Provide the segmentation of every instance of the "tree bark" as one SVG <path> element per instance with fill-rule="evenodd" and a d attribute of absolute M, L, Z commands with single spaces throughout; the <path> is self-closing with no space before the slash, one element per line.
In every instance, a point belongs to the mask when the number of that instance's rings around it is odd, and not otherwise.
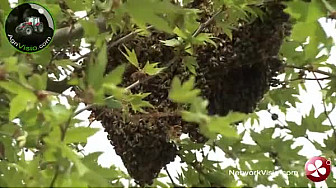
<path fill-rule="evenodd" d="M 84 35 L 84 30 L 80 23 L 76 23 L 75 25 L 71 27 L 67 27 L 56 29 L 55 34 L 52 41 L 51 45 L 58 47 L 64 46 L 66 45 L 73 40 L 82 38 Z M 99 28 L 99 32 L 102 33 L 110 30 L 111 29 L 106 26 L 106 21 L 104 18 L 100 17 L 100 18 L 95 19 L 96 24 L 97 25 L 92 27 L 97 27 Z"/>

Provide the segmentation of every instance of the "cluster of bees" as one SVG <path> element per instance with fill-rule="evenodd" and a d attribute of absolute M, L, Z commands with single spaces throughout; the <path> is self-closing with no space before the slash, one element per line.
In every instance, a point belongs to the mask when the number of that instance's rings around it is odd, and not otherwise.
<path fill-rule="evenodd" d="M 220 41 L 216 41 L 217 47 L 210 45 L 201 46 L 197 48 L 196 60 L 198 64 L 196 80 L 196 87 L 201 89 L 203 97 L 209 100 L 208 110 L 210 114 L 226 115 L 229 111 L 252 112 L 269 87 L 276 81 L 274 77 L 281 71 L 282 62 L 277 56 L 284 37 L 289 34 L 290 28 L 288 23 L 289 16 L 283 12 L 284 6 L 278 3 L 270 3 L 266 5 L 263 21 L 256 19 L 251 23 L 244 24 L 234 31 L 232 40 L 222 33 L 216 34 Z M 185 107 L 169 100 L 168 95 L 172 79 L 177 75 L 182 81 L 192 75 L 182 63 L 181 58 L 177 58 L 175 63 L 171 64 L 163 73 L 131 89 L 132 93 L 152 93 L 144 99 L 149 101 L 155 108 L 144 109 L 149 113 L 129 112 L 127 118 L 123 117 L 121 110 L 112 110 L 105 107 L 97 107 L 93 109 L 93 113 L 97 120 L 101 120 L 109 139 L 114 147 L 118 155 L 120 155 L 129 173 L 140 185 L 151 184 L 165 165 L 174 160 L 179 148 L 172 138 L 177 138 L 183 133 L 189 134 L 191 141 L 204 143 L 207 139 L 200 133 L 197 125 L 183 121 L 178 112 Z M 109 49 L 109 61 L 107 72 L 127 61 L 120 51 L 124 45 L 129 49 L 134 49 L 141 64 L 148 62 L 160 62 L 160 67 L 164 67 L 176 54 L 173 48 L 165 46 L 160 40 L 172 39 L 171 35 L 153 30 L 149 36 L 137 36 L 121 45 Z M 126 87 L 134 83 L 137 70 L 134 66 L 129 66 L 124 75 L 122 86 Z M 208 26 L 207 31 L 212 32 L 215 24 Z"/>

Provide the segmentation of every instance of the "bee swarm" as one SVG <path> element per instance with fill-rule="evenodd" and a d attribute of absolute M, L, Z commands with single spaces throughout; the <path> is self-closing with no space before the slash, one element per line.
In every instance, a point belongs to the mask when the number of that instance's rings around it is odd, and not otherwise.
<path fill-rule="evenodd" d="M 220 40 L 216 40 L 217 48 L 211 44 L 198 47 L 196 51 L 198 66 L 196 80 L 196 87 L 201 89 L 203 97 L 209 100 L 208 110 L 210 114 L 226 115 L 229 111 L 252 112 L 265 93 L 269 90 L 269 85 L 277 85 L 274 77 L 278 75 L 283 62 L 278 57 L 278 52 L 284 38 L 290 30 L 289 16 L 283 12 L 284 6 L 278 3 L 268 3 L 266 9 L 263 21 L 257 18 L 251 23 L 244 24 L 233 32 L 232 41 L 223 33 L 215 34 Z M 200 134 L 197 125 L 185 122 L 181 118 L 177 113 L 181 107 L 169 100 L 168 95 L 172 79 L 176 76 L 185 81 L 191 74 L 183 65 L 181 58 L 177 58 L 176 63 L 172 64 L 160 75 L 131 89 L 132 93 L 152 93 L 144 99 L 148 101 L 156 108 L 147 110 L 149 114 L 129 112 L 129 117 L 125 120 L 119 110 L 112 110 L 105 107 L 93 107 L 93 115 L 101 121 L 116 152 L 122 159 L 129 173 L 140 185 L 151 184 L 164 166 L 173 160 L 178 153 L 178 148 L 172 141 L 169 132 L 176 125 L 181 127 L 181 132 L 188 133 L 191 139 L 196 142 L 205 142 L 206 138 Z M 160 67 L 164 66 L 176 55 L 173 49 L 164 45 L 160 40 L 170 40 L 173 36 L 153 30 L 149 36 L 137 36 L 133 39 L 123 44 L 136 52 L 141 68 L 147 62 L 160 62 Z M 106 72 L 110 71 L 122 63 L 127 61 L 120 51 L 124 47 L 120 45 L 109 49 L 109 62 Z M 125 72 L 122 86 L 126 87 L 145 76 L 137 73 L 135 67 L 129 66 Z M 205 0 L 196 0 L 191 6 L 198 7 L 205 3 Z M 212 32 L 217 28 L 211 23 L 203 32 Z"/>

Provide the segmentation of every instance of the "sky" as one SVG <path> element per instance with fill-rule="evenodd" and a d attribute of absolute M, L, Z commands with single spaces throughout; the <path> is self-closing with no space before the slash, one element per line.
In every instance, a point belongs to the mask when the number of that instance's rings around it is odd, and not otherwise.
<path fill-rule="evenodd" d="M 277 113 L 279 116 L 280 123 L 285 123 L 285 120 L 290 121 L 296 121 L 299 125 L 301 116 L 307 114 L 311 108 L 311 106 L 315 106 L 316 114 L 317 115 L 324 111 L 322 103 L 322 97 L 318 83 L 315 81 L 306 81 L 306 85 L 307 91 L 301 90 L 299 98 L 302 102 L 297 104 L 295 108 L 291 108 L 285 116 L 277 107 L 273 107 L 270 109 L 272 113 Z M 104 167 L 108 167 L 112 165 L 115 165 L 126 172 L 127 171 L 123 164 L 121 159 L 115 152 L 107 137 L 107 133 L 104 132 L 100 122 L 94 121 L 90 126 L 94 128 L 100 128 L 100 131 L 88 138 L 87 144 L 82 151 L 86 154 L 94 152 L 104 152 L 99 158 L 97 162 Z M 303 149 L 300 151 L 300 155 L 304 155 L 308 158 L 321 155 L 321 151 L 315 149 L 315 147 L 305 138 L 302 137 L 295 140 L 293 147 L 300 145 L 303 145 Z M 261 111 L 257 113 L 260 120 L 260 125 L 252 125 L 246 124 L 245 127 L 249 128 L 253 128 L 254 131 L 259 131 L 267 127 L 273 127 L 277 122 L 273 121 L 269 112 L 265 111 Z M 327 21 L 324 19 L 320 19 L 321 23 L 327 34 L 332 37 L 336 41 L 336 21 Z M 232 164 L 234 161 L 229 161 L 224 157 L 224 153 L 220 150 L 216 150 L 216 153 L 210 153 L 209 159 L 221 161 L 225 160 L 224 167 Z M 176 160 L 167 166 L 170 173 L 173 177 L 177 176 L 177 172 L 180 172 L 180 166 L 184 166 L 179 163 L 179 158 L 176 158 Z M 81 126 L 85 126 L 89 125 L 88 116 L 89 118 L 90 112 L 88 111 L 84 111 L 76 117 L 82 120 Z M 309 133 L 308 136 L 311 140 L 316 141 L 322 144 L 323 139 L 328 137 L 324 134 Z M 331 56 L 327 62 L 336 65 L 336 50 L 335 46 L 332 50 Z M 336 111 L 333 111 L 330 115 L 335 126 L 336 124 Z M 254 143 L 247 134 L 242 141 L 246 143 Z M 277 128 L 274 136 L 279 135 L 285 135 Z M 242 132 L 244 128 L 241 124 L 238 128 L 238 132 Z M 315 187 L 325 186 L 325 183 L 321 182 Z M 84 48 L 81 53 L 84 54 L 89 50 Z M 78 108 L 79 109 L 83 108 L 85 104 L 81 104 Z M 76 15 L 82 17 L 83 13 L 76 13 Z M 11 3 L 16 3 L 18 0 L 10 0 Z M 334 175 L 336 175 L 336 168 L 333 168 Z M 168 181 L 168 178 L 164 178 L 163 181 Z M 70 94 L 68 90 L 64 94 Z M 308 77 L 314 77 L 308 74 Z M 326 82 L 321 81 L 323 85 Z"/>

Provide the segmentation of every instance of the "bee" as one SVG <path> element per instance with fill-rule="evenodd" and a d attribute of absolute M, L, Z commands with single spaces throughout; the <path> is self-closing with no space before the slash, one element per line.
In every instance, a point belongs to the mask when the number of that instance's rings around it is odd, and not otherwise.
<path fill-rule="evenodd" d="M 175 126 L 171 126 L 168 132 L 169 136 L 170 139 L 174 140 L 179 141 L 182 134 L 182 127 L 179 125 L 173 125 Z"/>
<path fill-rule="evenodd" d="M 336 11 L 334 11 L 330 13 L 328 17 L 328 18 L 335 19 L 336 19 Z"/>
<path fill-rule="evenodd" d="M 137 71 L 131 74 L 131 76 L 132 81 L 134 81 L 134 82 L 138 80 L 141 81 L 143 81 L 147 76 L 147 74 L 141 71 Z"/>

